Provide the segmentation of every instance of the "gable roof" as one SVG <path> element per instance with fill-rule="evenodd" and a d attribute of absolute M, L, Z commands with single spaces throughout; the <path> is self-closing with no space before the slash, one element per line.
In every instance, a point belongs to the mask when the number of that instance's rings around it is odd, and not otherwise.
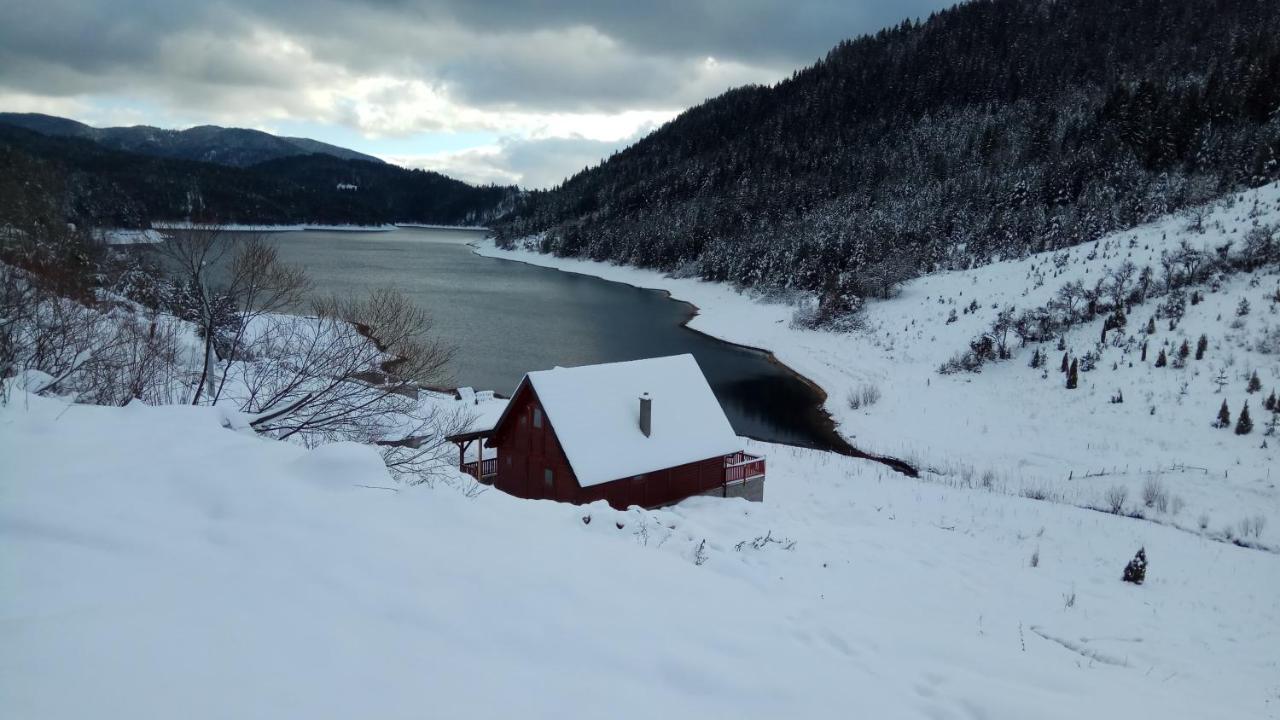
<path fill-rule="evenodd" d="M 692 354 L 531 372 L 524 378 L 533 388 L 582 488 L 743 450 L 742 446 Z M 647 438 L 639 429 L 639 395 L 647 392 L 652 399 L 651 434 Z"/>

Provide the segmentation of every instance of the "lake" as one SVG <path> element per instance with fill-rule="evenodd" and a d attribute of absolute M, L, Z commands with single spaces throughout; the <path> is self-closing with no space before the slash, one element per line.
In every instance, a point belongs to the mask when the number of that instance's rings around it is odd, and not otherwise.
<path fill-rule="evenodd" d="M 485 237 L 481 231 L 400 228 L 390 232 L 344 232 L 304 231 L 267 234 L 284 261 L 306 267 L 318 294 L 359 294 L 388 285 L 402 291 L 433 315 L 436 331 L 457 349 L 448 383 L 511 394 L 526 371 L 686 353 L 694 354 L 737 433 L 762 440 L 830 449 L 842 446 L 812 387 L 758 351 L 718 341 L 682 326 L 694 311 L 688 304 L 671 300 L 665 294 L 575 274 L 476 255 L 466 243 Z"/>

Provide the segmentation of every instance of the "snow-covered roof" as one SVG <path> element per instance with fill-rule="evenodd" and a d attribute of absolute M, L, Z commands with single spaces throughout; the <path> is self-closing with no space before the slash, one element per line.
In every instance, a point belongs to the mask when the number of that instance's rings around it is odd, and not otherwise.
<path fill-rule="evenodd" d="M 586 487 L 739 451 L 743 448 L 693 356 L 686 354 L 650 359 L 530 372 L 526 377 L 532 385 L 581 486 Z M 652 399 L 651 434 L 646 437 L 639 428 L 640 394 L 647 392 Z"/>

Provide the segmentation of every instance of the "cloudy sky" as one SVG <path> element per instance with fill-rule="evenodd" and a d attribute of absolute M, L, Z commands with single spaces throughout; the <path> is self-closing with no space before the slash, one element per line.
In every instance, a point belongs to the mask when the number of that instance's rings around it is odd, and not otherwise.
<path fill-rule="evenodd" d="M 692 105 L 738 84 L 774 82 L 819 58 L 837 41 L 928 13 L 951 3 L 942 0 L 343 0 L 0 0 L 0 110 L 57 114 L 99 126 L 145 124 L 174 128 L 211 123 L 310 137 L 374 154 L 399 164 L 435 169 L 468 180 L 545 187 L 617 150 Z"/>

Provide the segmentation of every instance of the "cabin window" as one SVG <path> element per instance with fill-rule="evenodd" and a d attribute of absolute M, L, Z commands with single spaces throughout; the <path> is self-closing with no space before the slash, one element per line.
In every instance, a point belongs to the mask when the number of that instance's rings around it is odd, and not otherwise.
<path fill-rule="evenodd" d="M 554 475 L 552 469 L 548 468 L 544 470 L 544 484 L 547 490 L 551 490 L 554 485 Z"/>
<path fill-rule="evenodd" d="M 543 426 L 542 417 L 542 411 L 538 408 L 533 408 L 533 426 L 536 428 L 540 428 Z"/>

